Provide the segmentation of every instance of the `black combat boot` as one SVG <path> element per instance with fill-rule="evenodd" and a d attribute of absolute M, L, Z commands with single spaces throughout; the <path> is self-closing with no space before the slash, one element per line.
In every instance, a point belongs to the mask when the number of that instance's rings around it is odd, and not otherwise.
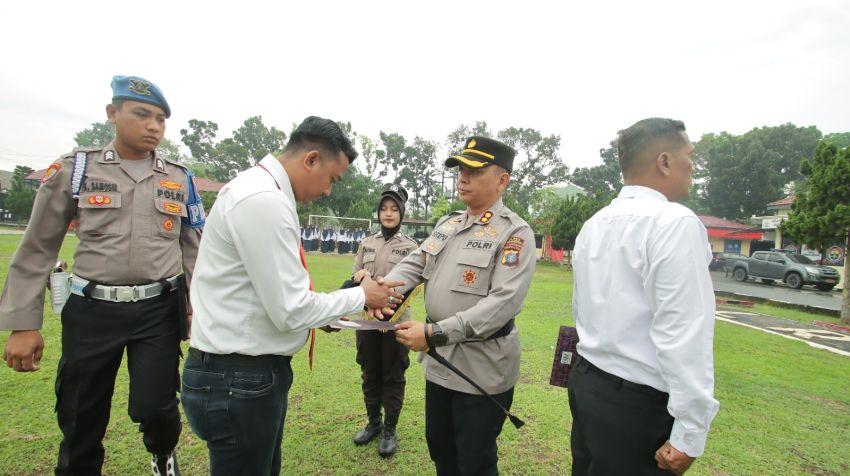
<path fill-rule="evenodd" d="M 353 440 L 356 445 L 365 445 L 381 434 L 382 427 L 381 420 L 381 411 L 379 406 L 367 406 L 367 413 L 369 420 L 367 426 L 355 434 Z"/>
<path fill-rule="evenodd" d="M 159 455 L 153 455 L 151 463 L 152 471 L 153 476 L 181 476 L 177 462 L 176 455 L 173 451 L 171 454 Z"/>
<path fill-rule="evenodd" d="M 398 447 L 397 445 L 396 428 L 400 412 L 397 410 L 392 411 L 387 411 L 379 446 L 379 455 L 385 458 L 393 456 L 396 452 Z"/>

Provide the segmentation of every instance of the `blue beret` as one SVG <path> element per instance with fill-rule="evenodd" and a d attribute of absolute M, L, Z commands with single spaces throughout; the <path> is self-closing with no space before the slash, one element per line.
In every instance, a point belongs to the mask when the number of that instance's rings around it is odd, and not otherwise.
<path fill-rule="evenodd" d="M 142 78 L 134 76 L 122 76 L 118 75 L 113 77 L 111 85 L 113 93 L 113 100 L 118 99 L 132 100 L 151 104 L 159 107 L 164 110 L 166 118 L 170 117 L 171 113 L 170 107 L 160 89 L 153 83 Z"/>

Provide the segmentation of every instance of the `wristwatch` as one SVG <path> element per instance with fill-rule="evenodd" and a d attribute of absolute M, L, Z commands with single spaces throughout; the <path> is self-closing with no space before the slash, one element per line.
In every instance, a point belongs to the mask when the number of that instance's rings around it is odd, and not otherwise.
<path fill-rule="evenodd" d="M 442 329 L 439 325 L 435 323 L 431 323 L 431 331 L 432 333 L 430 337 L 428 336 L 426 330 L 426 341 L 430 347 L 434 347 L 445 346 L 448 342 L 448 336 L 444 333 Z"/>

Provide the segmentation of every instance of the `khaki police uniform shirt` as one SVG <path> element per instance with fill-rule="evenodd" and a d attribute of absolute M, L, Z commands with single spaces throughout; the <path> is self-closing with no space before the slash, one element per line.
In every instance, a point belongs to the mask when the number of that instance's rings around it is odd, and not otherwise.
<path fill-rule="evenodd" d="M 48 170 L 37 192 L 29 225 L 12 259 L 0 302 L 0 329 L 23 330 L 40 329 L 42 325 L 44 294 L 47 280 L 71 221 L 75 218 L 79 222 L 76 234 L 80 241 L 75 253 L 73 272 L 82 278 L 106 285 L 124 285 L 147 284 L 179 274 L 182 266 L 189 283 L 197 254 L 202 230 L 182 226 L 181 218 L 187 216 L 188 180 L 185 170 L 181 166 L 156 156 L 150 160 L 149 169 L 135 180 L 128 173 L 112 143 L 102 148 L 80 148 L 56 161 Z M 78 151 L 88 152 L 88 163 L 83 186 L 78 201 L 72 197 L 73 156 Z"/>
<path fill-rule="evenodd" d="M 516 327 L 504 338 L 486 340 L 520 312 L 532 279 L 536 262 L 534 233 L 528 224 L 505 206 L 500 199 L 475 221 L 470 221 L 467 212 L 459 211 L 441 219 L 427 240 L 389 273 L 386 279 L 406 282 L 404 291 L 420 282 L 425 281 L 425 305 L 429 319 L 439 324 L 448 338 L 448 345 L 437 348 L 438 352 L 490 393 L 505 392 L 514 386 L 519 376 L 520 350 L 519 335 Z M 477 390 L 445 367 L 426 356 L 423 363 L 427 380 L 450 389 L 477 395 Z"/>
<path fill-rule="evenodd" d="M 399 232 L 386 241 L 380 231 L 363 239 L 356 255 L 355 262 L 352 275 L 361 269 L 366 269 L 374 279 L 380 276 L 384 276 L 406 257 L 420 246 L 411 238 Z M 409 309 L 402 315 L 398 317 L 399 322 L 411 320 L 411 313 Z"/>

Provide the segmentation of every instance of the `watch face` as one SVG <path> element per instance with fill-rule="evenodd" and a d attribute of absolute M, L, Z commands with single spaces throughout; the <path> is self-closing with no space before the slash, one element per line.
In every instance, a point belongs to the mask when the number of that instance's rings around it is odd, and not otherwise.
<path fill-rule="evenodd" d="M 432 324 L 432 331 L 431 342 L 436 346 L 441 346 L 447 344 L 447 336 L 443 332 L 439 325 L 435 324 Z"/>

